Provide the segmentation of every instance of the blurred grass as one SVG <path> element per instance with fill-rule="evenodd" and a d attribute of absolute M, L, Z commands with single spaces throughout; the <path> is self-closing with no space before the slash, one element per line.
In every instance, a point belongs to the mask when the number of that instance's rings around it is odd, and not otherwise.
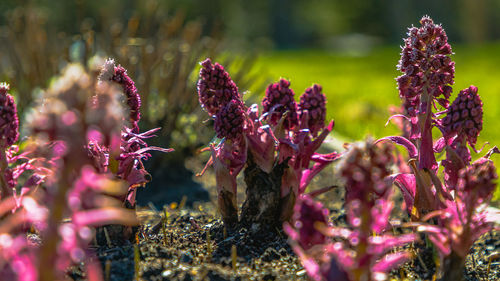
<path fill-rule="evenodd" d="M 366 55 L 350 56 L 323 50 L 296 50 L 276 51 L 263 54 L 257 64 L 275 80 L 283 77 L 291 80 L 291 86 L 294 90 L 297 98 L 303 93 L 304 89 L 317 82 L 323 86 L 323 91 L 327 96 L 327 117 L 335 119 L 335 128 L 334 133 L 350 140 L 359 140 L 369 134 L 377 138 L 393 134 L 399 134 L 397 128 L 391 124 L 384 126 L 390 115 L 388 109 L 389 105 L 401 105 L 395 79 L 400 73 L 396 68 L 400 55 L 400 48 L 397 46 L 379 47 Z M 451 101 L 455 98 L 459 91 L 472 84 L 477 86 L 484 105 L 484 126 L 478 141 L 478 149 L 488 140 L 489 144 L 486 149 L 496 145 L 500 146 L 500 129 L 496 126 L 500 116 L 500 54 L 500 41 L 483 45 L 455 45 L 453 59 L 456 63 L 455 83 Z M 500 166 L 500 156 L 493 156 L 496 166 Z M 500 194 L 497 189 L 497 201 Z"/>

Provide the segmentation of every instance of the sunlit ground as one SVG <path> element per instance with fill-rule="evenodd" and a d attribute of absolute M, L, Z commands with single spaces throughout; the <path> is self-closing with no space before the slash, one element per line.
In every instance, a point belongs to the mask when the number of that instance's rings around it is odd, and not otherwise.
<path fill-rule="evenodd" d="M 329 118 L 335 119 L 335 133 L 351 140 L 360 139 L 369 134 L 375 137 L 380 137 L 397 133 L 397 128 L 393 125 L 384 126 L 389 116 L 388 106 L 400 104 L 395 78 L 401 73 L 395 68 L 399 58 L 400 47 L 396 46 L 379 48 L 363 56 L 348 56 L 323 50 L 307 50 L 279 51 L 263 54 L 259 59 L 258 64 L 275 80 L 283 77 L 291 80 L 291 86 L 294 90 L 297 97 L 308 87 L 315 83 L 321 84 L 328 100 L 327 109 Z M 486 149 L 494 145 L 500 145 L 500 129 L 497 124 L 500 116 L 500 43 L 492 43 L 487 45 L 475 46 L 455 46 L 452 50 L 456 53 L 451 57 L 456 63 L 455 83 L 451 101 L 455 98 L 459 91 L 473 84 L 479 88 L 479 92 L 484 104 L 484 127 L 478 140 L 478 149 L 487 141 L 491 144 Z M 498 168 L 500 162 L 500 156 L 493 156 Z"/>

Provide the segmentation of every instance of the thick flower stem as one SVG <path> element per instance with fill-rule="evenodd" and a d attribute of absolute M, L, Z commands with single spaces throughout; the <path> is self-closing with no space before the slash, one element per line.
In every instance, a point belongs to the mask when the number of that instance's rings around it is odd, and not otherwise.
<path fill-rule="evenodd" d="M 8 163 L 6 157 L 5 151 L 2 147 L 0 150 L 0 199 L 2 199 L 6 197 L 6 195 L 10 193 L 10 188 L 8 183 L 5 177 L 5 174 L 8 167 Z"/>
<path fill-rule="evenodd" d="M 282 222 L 280 220 L 280 204 L 281 198 L 280 194 L 282 178 L 285 169 L 287 165 L 285 162 L 274 166 L 270 173 L 265 172 L 253 161 L 253 157 L 250 152 L 248 155 L 247 166 L 244 171 L 244 179 L 247 187 L 246 192 L 246 199 L 242 207 L 241 224 L 250 226 L 254 224 L 261 225 L 268 224 L 266 225 L 281 227 Z"/>
<path fill-rule="evenodd" d="M 52 206 L 50 210 L 50 215 L 48 223 L 48 229 L 42 246 L 40 250 L 39 266 L 38 271 L 40 274 L 40 281 L 51 281 L 56 280 L 56 263 L 57 249 L 59 240 L 59 225 L 63 218 L 66 207 L 66 195 L 71 185 L 70 177 L 74 170 L 68 162 L 62 171 L 57 190 L 53 197 Z"/>
<path fill-rule="evenodd" d="M 236 225 L 238 221 L 238 215 L 236 199 L 236 195 L 229 191 L 225 190 L 219 190 L 218 193 L 218 202 L 219 210 L 221 213 L 224 224 L 230 227 L 232 227 Z"/>
<path fill-rule="evenodd" d="M 452 250 L 452 252 L 449 256 L 445 257 L 443 265 L 443 276 L 441 280 L 442 281 L 460 281 L 464 280 L 463 275 L 464 277 L 463 270 L 465 262 L 465 258 L 461 257 L 454 252 Z"/>

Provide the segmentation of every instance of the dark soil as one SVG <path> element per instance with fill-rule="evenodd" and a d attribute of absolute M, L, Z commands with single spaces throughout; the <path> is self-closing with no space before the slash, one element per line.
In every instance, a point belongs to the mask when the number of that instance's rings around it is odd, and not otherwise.
<path fill-rule="evenodd" d="M 192 207 L 171 205 L 166 206 L 168 215 L 166 219 L 164 211 L 148 208 L 137 210 L 142 223 L 137 232 L 135 239 L 125 240 L 121 246 L 114 246 L 112 241 L 108 241 L 101 246 L 93 249 L 102 265 L 104 280 L 135 280 L 137 275 L 140 280 L 307 280 L 307 274 L 288 244 L 286 235 L 276 227 L 249 229 L 242 227 L 234 229 L 225 229 L 212 202 L 194 203 Z M 493 230 L 480 238 L 474 245 L 467 259 L 464 274 L 465 280 L 499 280 L 500 272 L 500 231 Z M 391 280 L 438 280 L 436 258 L 435 252 L 423 242 L 410 245 L 415 254 L 416 258 L 391 273 Z M 318 197 L 330 210 L 332 222 L 337 225 L 345 225 L 345 214 L 343 208 L 343 189 L 335 189 Z M 85 279 L 80 267 L 73 267 L 68 275 L 75 280 Z M 209 174 L 203 177 L 205 186 L 214 186 L 214 179 Z M 393 216 L 406 220 L 407 216 L 397 208 Z M 333 184 L 315 181 L 312 187 L 320 187 Z M 238 198 L 241 207 L 244 196 L 244 190 L 239 190 Z M 209 188 L 210 195 L 214 199 L 214 188 Z M 397 198 L 396 207 L 401 202 L 401 198 Z M 324 173 L 332 173 L 331 169 Z M 136 260 L 138 264 L 136 273 Z"/>
<path fill-rule="evenodd" d="M 140 212 L 145 221 L 137 233 L 138 243 L 126 243 L 122 246 L 102 246 L 94 249 L 102 265 L 105 280 L 135 280 L 135 263 L 134 246 L 138 245 L 139 274 L 140 280 L 308 280 L 305 271 L 289 246 L 284 233 L 276 229 L 254 232 L 250 229 L 225 230 L 220 220 L 209 214 L 213 211 L 208 204 L 198 205 L 199 210 L 174 210 L 169 212 L 168 224 L 164 224 L 164 220 L 160 213 L 149 211 Z M 497 230 L 486 234 L 476 243 L 467 259 L 464 275 L 467 280 L 497 280 L 500 275 L 500 258 L 492 259 L 488 275 L 489 256 L 500 250 L 500 234 Z M 411 280 L 432 280 L 436 270 L 435 258 L 431 248 L 420 245 L 414 245 L 414 250 L 419 257 L 403 266 L 398 270 L 394 270 L 391 275 L 396 279 L 407 278 Z M 76 280 L 84 279 L 80 269 L 74 268 L 69 276 Z M 342 222 L 345 216 L 342 212 L 335 212 L 334 221 Z"/>

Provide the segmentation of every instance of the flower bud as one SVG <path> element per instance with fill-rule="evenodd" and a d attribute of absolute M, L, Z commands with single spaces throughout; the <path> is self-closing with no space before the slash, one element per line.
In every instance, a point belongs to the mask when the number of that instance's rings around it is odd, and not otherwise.
<path fill-rule="evenodd" d="M 199 101 L 202 107 L 212 116 L 217 114 L 217 112 L 233 99 L 240 99 L 237 86 L 233 81 L 224 67 L 217 63 L 213 64 L 209 58 L 201 63 L 202 67 L 199 74 L 199 78 L 197 86 L 198 89 Z"/>
<path fill-rule="evenodd" d="M 294 214 L 292 219 L 293 223 L 293 228 L 297 231 L 296 240 L 303 249 L 308 249 L 315 245 L 326 243 L 326 236 L 317 229 L 319 224 L 323 224 L 325 227 L 328 226 L 328 216 L 329 214 L 328 209 L 324 208 L 320 202 L 315 200 L 308 195 L 301 195 L 297 201 L 294 210 Z"/>
<path fill-rule="evenodd" d="M 130 111 L 129 115 L 130 121 L 135 124 L 140 120 L 140 115 L 141 99 L 134 82 L 127 74 L 127 70 L 120 65 L 116 66 L 113 59 L 108 59 L 102 67 L 101 72 L 99 76 L 99 81 L 113 81 L 121 85 L 127 100 L 126 101 L 128 107 Z"/>
<path fill-rule="evenodd" d="M 293 90 L 289 88 L 290 82 L 285 79 L 280 79 L 280 81 L 276 83 L 271 84 L 267 87 L 265 96 L 263 99 L 262 104 L 264 112 L 268 114 L 267 119 L 270 124 L 276 125 L 286 111 L 288 113 L 284 122 L 284 128 L 289 130 L 298 125 L 298 116 L 297 111 L 298 107 L 294 99 L 294 94 Z"/>
<path fill-rule="evenodd" d="M 308 118 L 306 126 L 314 137 L 324 126 L 326 115 L 326 98 L 322 91 L 322 87 L 316 84 L 311 87 L 307 88 L 304 94 L 300 97 L 299 110 L 299 117 L 302 121 L 302 116 L 307 109 L 308 114 Z"/>
<path fill-rule="evenodd" d="M 9 89 L 9 85 L 5 83 L 0 83 L 0 137 L 1 141 L 0 144 L 4 149 L 9 146 L 13 145 L 18 140 L 19 136 L 19 122 L 17 112 L 17 107 L 12 96 L 7 93 Z"/>
<path fill-rule="evenodd" d="M 245 112 L 242 106 L 240 101 L 232 100 L 218 112 L 215 119 L 214 128 L 217 134 L 217 138 L 225 138 L 231 140 L 237 140 L 242 137 L 245 123 Z"/>
<path fill-rule="evenodd" d="M 459 138 L 466 138 L 471 147 L 475 145 L 480 132 L 482 130 L 483 104 L 478 94 L 478 90 L 476 86 L 471 86 L 461 91 L 448 109 L 447 114 L 442 120 L 442 124 L 447 135 L 453 135 L 457 134 Z"/>
<path fill-rule="evenodd" d="M 394 161 L 392 154 L 392 146 L 386 145 L 381 147 L 375 145 L 369 140 L 363 145 L 354 144 L 347 152 L 341 165 L 340 172 L 345 181 L 346 195 L 346 203 L 356 200 L 360 200 L 361 202 L 365 202 L 369 199 L 367 194 L 375 193 L 381 196 L 390 188 L 384 179 L 391 174 L 390 166 Z"/>
<path fill-rule="evenodd" d="M 481 203 L 486 201 L 490 198 L 494 191 L 496 187 L 496 179 L 498 179 L 495 167 L 493 161 L 489 160 L 485 158 L 481 158 L 475 162 L 470 166 L 463 169 L 459 171 L 458 190 L 464 192 L 468 194 L 472 193 L 476 193 Z"/>
<path fill-rule="evenodd" d="M 420 103 L 420 96 L 425 89 L 441 106 L 448 108 L 451 86 L 454 82 L 454 63 L 449 57 L 452 53 L 445 31 L 440 25 L 436 25 L 429 17 L 425 16 L 420 20 L 421 28 L 414 27 L 410 28 L 401 53 L 401 58 L 397 67 L 405 74 L 397 78 L 400 96 L 404 101 L 406 109 L 410 116 L 415 116 L 418 109 L 416 105 Z"/>

